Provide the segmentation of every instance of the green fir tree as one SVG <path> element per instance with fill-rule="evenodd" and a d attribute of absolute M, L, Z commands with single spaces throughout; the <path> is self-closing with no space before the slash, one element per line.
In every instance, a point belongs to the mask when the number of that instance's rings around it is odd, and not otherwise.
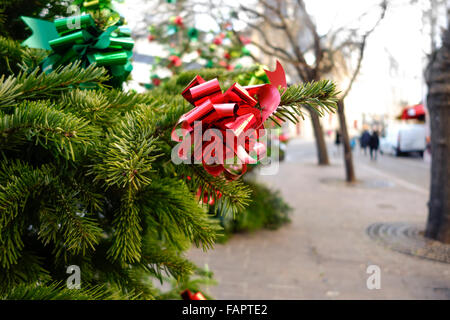
<path fill-rule="evenodd" d="M 24 48 L 9 38 L 0 38 L 0 48 L 9 66 L 0 78 L 0 297 L 6 299 L 145 299 L 174 298 L 177 294 L 160 292 L 154 281 L 175 282 L 174 291 L 190 285 L 190 277 L 197 275 L 211 277 L 209 272 L 202 272 L 185 257 L 185 252 L 193 244 L 206 250 L 211 249 L 222 231 L 217 220 L 208 214 L 208 205 L 198 201 L 197 192 L 214 199 L 215 210 L 240 214 L 251 201 L 250 188 L 240 180 L 230 181 L 209 175 L 200 165 L 174 165 L 171 160 L 171 151 L 175 143 L 171 141 L 170 134 L 179 117 L 192 107 L 179 94 L 193 76 L 192 72 L 182 73 L 159 88 L 144 94 L 123 91 L 105 86 L 109 78 L 105 69 L 92 65 L 84 69 L 74 62 L 47 74 L 41 72 L 39 65 L 46 52 Z M 318 112 L 333 110 L 336 103 L 335 86 L 328 81 L 316 82 L 289 87 L 282 97 L 281 106 L 275 115 L 282 120 L 294 119 L 305 105 L 316 108 Z M 70 290 L 65 287 L 68 265 L 78 265 L 81 270 L 81 290 Z M 209 69 L 198 71 L 206 79 L 217 77 L 226 85 L 239 73 Z M 84 82 L 98 84 L 94 89 L 81 89 Z"/>

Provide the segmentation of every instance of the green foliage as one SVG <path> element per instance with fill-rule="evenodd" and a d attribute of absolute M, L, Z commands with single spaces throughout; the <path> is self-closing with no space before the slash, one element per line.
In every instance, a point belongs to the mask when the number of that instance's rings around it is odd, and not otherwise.
<path fill-rule="evenodd" d="M 221 177 L 215 177 L 209 174 L 195 165 L 190 167 L 181 167 L 177 170 L 184 176 L 192 178 L 187 182 L 191 187 L 191 189 L 200 191 L 199 199 L 203 199 L 206 195 L 208 202 L 212 199 L 215 204 L 214 206 L 217 211 L 221 213 L 232 212 L 233 216 L 242 211 L 250 202 L 251 191 L 243 182 L 238 180 L 232 181 L 228 181 Z"/>
<path fill-rule="evenodd" d="M 217 285 L 217 283 L 212 276 L 214 276 L 213 272 L 209 270 L 208 265 L 203 268 L 196 268 L 193 276 L 183 281 L 175 281 L 172 279 L 166 279 L 171 284 L 170 289 L 160 294 L 157 298 L 159 299 L 163 299 L 180 300 L 181 298 L 180 293 L 188 288 L 192 293 L 201 292 L 205 298 L 209 300 L 214 298 L 210 296 L 203 290 L 203 287 L 208 286 Z"/>
<path fill-rule="evenodd" d="M 25 285 L 21 284 L 6 294 L 0 296 L 0 300 L 106 300 L 129 299 L 137 299 L 138 297 L 129 295 L 121 294 L 100 286 L 93 287 L 86 289 L 74 290 L 68 289 L 63 285 L 56 283 L 52 283 L 46 286 L 40 285 Z"/>
<path fill-rule="evenodd" d="M 252 191 L 252 200 L 248 206 L 232 219 L 228 216 L 218 215 L 217 216 L 225 230 L 224 237 L 219 240 L 224 241 L 233 233 L 242 232 L 251 232 L 262 228 L 275 230 L 279 228 L 283 225 L 290 222 L 289 214 L 293 210 L 282 198 L 278 191 L 274 191 L 262 184 L 254 182 L 247 181 L 245 182 Z"/>
<path fill-rule="evenodd" d="M 229 212 L 238 219 L 239 228 L 251 229 L 252 223 L 256 226 L 274 227 L 285 221 L 283 214 L 288 211 L 279 197 L 254 186 L 250 187 L 241 181 L 228 181 L 223 177 L 212 177 L 199 165 L 175 165 L 171 160 L 171 152 L 175 143 L 171 141 L 170 134 L 179 117 L 192 107 L 178 94 L 194 73 L 182 73 L 157 89 L 145 94 L 116 90 L 104 85 L 109 79 L 105 69 L 93 66 L 83 69 L 75 62 L 45 75 L 37 66 L 46 52 L 21 48 L 14 42 L 0 38 L 0 49 L 9 65 L 0 79 L 0 297 L 6 299 L 118 299 L 127 298 L 150 299 L 175 297 L 187 287 L 198 292 L 200 283 L 211 283 L 211 273 L 200 271 L 183 254 L 193 244 L 206 250 L 213 246 L 221 232 L 218 221 L 208 214 L 208 206 L 198 201 L 197 193 L 215 201 L 213 209 L 222 213 Z M 335 100 L 334 85 L 322 83 L 293 86 L 282 96 L 283 106 L 280 110 L 298 110 L 303 107 L 331 108 Z M 66 267 L 73 264 L 81 267 L 82 291 L 68 291 L 61 286 L 67 277 Z M 224 88 L 241 73 L 209 70 L 200 74 L 208 79 L 219 75 Z M 253 204 L 253 212 L 238 218 L 249 204 L 252 190 L 262 194 L 261 203 Z M 173 281 L 173 293 L 161 293 L 154 281 Z M 263 216 L 262 211 L 268 207 L 273 214 Z"/>
<path fill-rule="evenodd" d="M 0 75 L 12 73 L 20 71 L 18 65 L 19 65 L 22 59 L 23 50 L 21 47 L 19 42 L 0 36 Z"/>
<path fill-rule="evenodd" d="M 27 99 L 41 99 L 52 98 L 56 96 L 61 92 L 81 86 L 86 87 L 86 83 L 92 83 L 91 88 L 95 88 L 95 83 L 100 85 L 109 79 L 104 68 L 97 68 L 92 65 L 84 69 L 79 69 L 79 63 L 75 63 L 59 68 L 50 74 L 42 73 L 38 67 L 30 73 L 26 72 L 19 73 L 17 77 L 13 76 L 6 77 L 2 76 L 0 79 L 0 108 L 4 108 L 15 105 L 21 101 Z"/>
<path fill-rule="evenodd" d="M 196 189 L 186 183 L 177 172 L 178 168 L 170 161 L 171 142 L 167 137 L 174 122 L 185 110 L 185 106 L 172 97 L 122 92 L 106 88 L 101 84 L 108 79 L 104 69 L 91 67 L 83 69 L 74 63 L 49 74 L 25 68 L 18 76 L 1 77 L 0 83 L 0 294 L 7 299 L 16 297 L 44 299 L 56 298 L 85 299 L 136 297 L 151 300 L 160 295 L 150 280 L 169 277 L 179 281 L 187 281 L 196 268 L 182 254 L 193 243 L 206 249 L 213 247 L 219 227 L 195 198 Z M 71 264 L 80 265 L 84 291 L 72 293 L 51 284 L 66 280 L 65 267 Z M 94 89 L 86 89 L 86 83 L 91 83 Z"/>

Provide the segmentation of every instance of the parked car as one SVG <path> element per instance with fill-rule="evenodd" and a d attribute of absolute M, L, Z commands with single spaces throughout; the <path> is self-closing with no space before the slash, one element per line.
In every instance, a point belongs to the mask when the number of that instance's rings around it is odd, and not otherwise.
<path fill-rule="evenodd" d="M 395 124 L 386 128 L 385 135 L 380 141 L 380 152 L 383 154 L 393 154 L 397 156 L 405 153 L 418 152 L 422 157 L 426 147 L 426 124 Z"/>

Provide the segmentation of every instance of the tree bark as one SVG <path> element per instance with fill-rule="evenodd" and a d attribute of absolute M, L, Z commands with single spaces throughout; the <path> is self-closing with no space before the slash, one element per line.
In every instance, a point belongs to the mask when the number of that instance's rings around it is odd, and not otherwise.
<path fill-rule="evenodd" d="M 450 27 L 444 34 L 442 47 L 436 52 L 432 56 L 426 72 L 426 79 L 428 87 L 427 106 L 429 112 L 431 132 L 431 151 L 432 155 L 430 199 L 428 204 L 429 212 L 425 236 L 446 243 L 450 243 L 450 152 L 450 42 Z"/>
<path fill-rule="evenodd" d="M 312 110 L 310 112 L 313 128 L 316 145 L 318 158 L 318 164 L 321 165 L 328 165 L 330 164 L 328 154 L 326 143 L 325 141 L 323 129 L 320 120 L 319 116 Z"/>
<path fill-rule="evenodd" d="M 352 150 L 351 149 L 349 136 L 346 121 L 344 106 L 344 100 L 340 99 L 338 102 L 337 107 L 338 114 L 342 139 L 344 151 L 344 160 L 346 172 L 346 181 L 351 183 L 356 181 L 355 170 L 354 170 Z"/>

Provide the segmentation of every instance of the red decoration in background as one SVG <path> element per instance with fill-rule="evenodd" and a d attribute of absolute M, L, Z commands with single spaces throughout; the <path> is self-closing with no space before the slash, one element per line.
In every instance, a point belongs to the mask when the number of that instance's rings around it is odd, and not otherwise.
<path fill-rule="evenodd" d="M 155 40 L 155 36 L 153 35 L 149 35 L 148 38 L 149 43 L 150 42 L 154 40 Z"/>
<path fill-rule="evenodd" d="M 159 86 L 161 82 L 161 79 L 159 78 L 152 78 L 152 82 L 154 86 Z"/>
<path fill-rule="evenodd" d="M 408 119 L 416 119 L 422 116 L 425 116 L 426 112 L 426 111 L 423 104 L 418 104 L 418 105 L 407 107 L 403 110 L 401 117 L 401 119 L 405 120 Z"/>
<path fill-rule="evenodd" d="M 251 39 L 244 36 L 240 36 L 239 38 L 241 42 L 245 45 L 250 44 L 252 42 Z"/>
<path fill-rule="evenodd" d="M 182 65 L 182 60 L 177 56 L 173 55 L 169 57 L 169 63 L 170 61 L 169 67 L 174 67 L 172 66 L 178 67 Z"/>
<path fill-rule="evenodd" d="M 221 61 L 220 60 L 218 64 L 222 67 L 226 68 L 227 66 L 227 62 L 222 60 Z"/>
<path fill-rule="evenodd" d="M 229 52 L 225 52 L 224 57 L 224 58 L 228 60 L 231 59 L 231 56 Z"/>
<path fill-rule="evenodd" d="M 201 292 L 198 292 L 194 294 L 188 289 L 186 289 L 180 294 L 184 301 L 185 300 L 207 300 Z"/>
<path fill-rule="evenodd" d="M 220 37 L 216 37 L 215 39 L 214 37 L 213 43 L 217 45 L 221 45 L 222 43 L 222 38 Z"/>
<path fill-rule="evenodd" d="M 282 142 L 287 142 L 289 139 L 289 134 L 287 133 L 283 133 L 279 135 L 279 141 Z"/>
<path fill-rule="evenodd" d="M 181 16 L 176 16 L 174 20 L 174 23 L 179 26 L 182 27 L 183 27 L 183 20 Z"/>
<path fill-rule="evenodd" d="M 264 129 L 263 123 L 277 108 L 281 98 L 278 89 L 279 84 L 285 88 L 286 81 L 283 77 L 285 72 L 277 60 L 277 69 L 273 72 L 266 71 L 272 83 L 252 86 L 243 87 L 235 83 L 223 94 L 217 79 L 206 81 L 197 75 L 182 92 L 182 96 L 195 107 L 181 117 L 172 132 L 172 139 L 181 143 L 186 136 L 191 135 L 191 144 L 199 137 L 194 137 L 194 122 L 201 122 L 202 128 L 202 134 L 209 129 L 218 129 L 223 137 L 213 136 L 211 140 L 203 143 L 201 152 L 194 151 L 195 160 L 202 161 L 204 169 L 213 176 L 217 176 L 224 172 L 226 178 L 231 180 L 236 179 L 246 172 L 247 164 L 257 162 L 248 154 L 254 151 L 258 157 L 265 152 L 265 146 L 258 142 L 258 129 Z M 230 165 L 225 164 L 227 159 L 237 159 L 242 163 Z M 181 159 L 187 159 L 187 155 L 183 147 L 178 153 Z M 220 143 L 222 154 L 216 155 L 213 150 Z M 233 141 L 226 141 L 227 137 L 226 131 L 231 131 Z M 179 137 L 177 133 L 177 126 L 185 130 Z M 248 130 L 254 130 L 250 135 Z M 192 146 L 182 145 L 186 148 Z"/>
<path fill-rule="evenodd" d="M 210 197 L 210 199 L 208 202 L 208 198 L 209 194 L 208 193 L 204 193 L 203 198 L 201 199 L 203 203 L 211 205 L 214 205 L 215 201 L 213 197 Z M 200 199 L 202 192 L 201 188 L 199 187 L 197 191 L 196 197 L 200 200 Z M 218 191 L 216 191 L 216 196 L 219 200 L 222 196 L 222 194 Z"/>

